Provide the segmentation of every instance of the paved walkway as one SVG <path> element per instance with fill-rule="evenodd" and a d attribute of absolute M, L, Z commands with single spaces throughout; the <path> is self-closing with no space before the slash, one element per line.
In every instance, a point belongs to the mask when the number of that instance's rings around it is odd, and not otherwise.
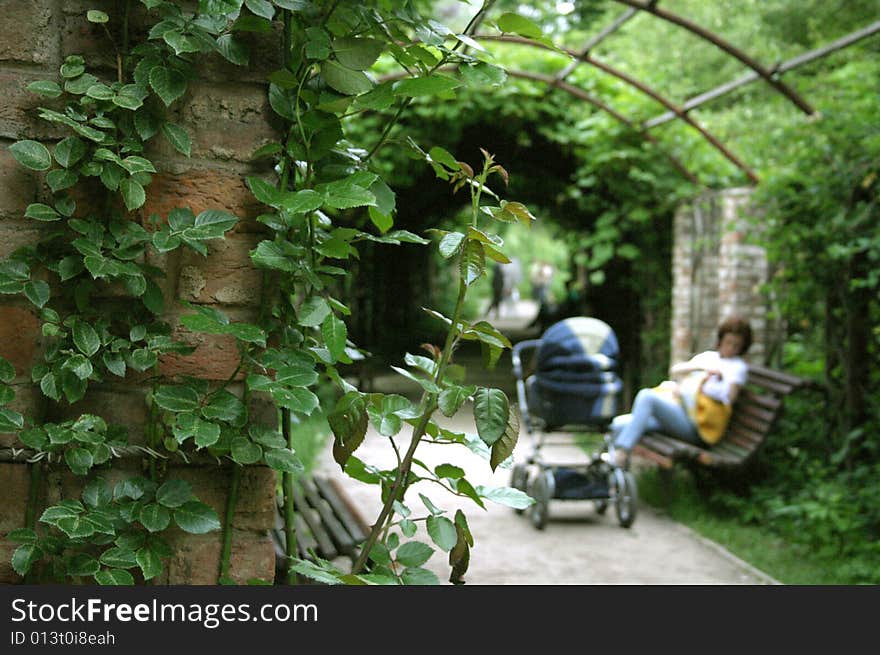
<path fill-rule="evenodd" d="M 459 507 L 466 513 L 475 541 L 466 580 L 469 584 L 491 585 L 514 584 L 626 584 L 649 585 L 707 584 L 711 585 L 772 584 L 774 580 L 641 502 L 635 524 L 629 530 L 619 527 L 612 507 L 599 516 L 590 501 L 551 501 L 549 522 L 543 531 L 535 530 L 524 515 L 518 515 L 510 508 L 489 502 L 485 511 L 469 500 L 453 497 L 438 486 L 423 482 L 411 489 L 406 500 L 415 517 L 427 514 L 417 493 L 424 493 L 439 507 L 448 510 L 450 518 Z M 430 467 L 447 462 L 464 468 L 469 481 L 474 485 L 507 486 L 511 472 L 500 468 L 492 474 L 487 461 L 460 445 L 423 444 L 416 456 Z M 378 489 L 343 476 L 328 454 L 318 468 L 339 478 L 367 521 L 374 521 L 380 509 Z M 356 455 L 367 463 L 391 469 L 396 461 L 388 439 L 371 430 Z M 509 355 L 505 356 L 497 371 L 489 375 L 481 374 L 480 383 L 503 387 L 514 400 L 513 381 L 509 371 Z M 452 419 L 437 418 L 444 426 L 476 434 L 472 416 L 464 410 Z M 437 553 L 427 565 L 444 581 L 450 572 L 445 557 Z M 393 377 L 377 379 L 377 390 L 401 392 L 407 390 Z M 583 452 L 572 448 L 556 453 L 563 461 L 584 462 Z M 515 455 L 520 461 L 529 450 L 528 438 L 523 431 Z M 404 449 L 409 440 L 407 430 L 398 435 L 398 446 Z M 416 538 L 431 543 L 423 527 Z"/>

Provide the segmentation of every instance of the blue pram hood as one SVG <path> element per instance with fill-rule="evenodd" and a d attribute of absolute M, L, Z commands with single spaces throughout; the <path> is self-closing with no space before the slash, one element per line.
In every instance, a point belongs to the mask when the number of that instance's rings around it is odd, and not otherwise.
<path fill-rule="evenodd" d="M 526 392 L 530 412 L 543 420 L 548 428 L 570 425 L 604 425 L 617 413 L 618 397 L 623 385 L 617 373 L 619 350 L 617 338 L 610 326 L 598 319 L 587 317 L 572 317 L 556 323 L 546 330 L 540 341 L 537 352 L 535 373 L 527 381 Z"/>

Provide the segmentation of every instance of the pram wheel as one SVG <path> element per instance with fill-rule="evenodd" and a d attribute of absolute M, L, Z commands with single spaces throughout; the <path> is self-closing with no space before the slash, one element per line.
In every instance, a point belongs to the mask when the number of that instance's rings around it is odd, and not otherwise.
<path fill-rule="evenodd" d="M 528 484 L 528 469 L 526 465 L 522 464 L 515 464 L 512 471 L 510 486 L 515 489 L 526 492 Z M 522 514 L 524 510 L 522 509 L 515 509 L 514 511 L 518 514 Z"/>
<path fill-rule="evenodd" d="M 619 522 L 622 527 L 627 528 L 633 524 L 636 516 L 637 492 L 637 488 L 634 476 L 630 472 L 616 467 L 612 472 L 611 476 L 612 486 L 612 497 L 614 501 L 616 514 Z"/>
<path fill-rule="evenodd" d="M 533 526 L 539 530 L 543 530 L 546 525 L 549 515 L 549 503 L 554 494 L 555 481 L 552 470 L 547 469 L 540 472 L 535 478 L 532 483 L 529 494 L 536 501 L 531 507 L 529 513 L 529 518 Z"/>
<path fill-rule="evenodd" d="M 600 500 L 594 501 L 595 509 L 596 513 L 600 515 L 604 515 L 607 510 L 608 506 L 608 501 L 603 499 L 604 500 Z"/>

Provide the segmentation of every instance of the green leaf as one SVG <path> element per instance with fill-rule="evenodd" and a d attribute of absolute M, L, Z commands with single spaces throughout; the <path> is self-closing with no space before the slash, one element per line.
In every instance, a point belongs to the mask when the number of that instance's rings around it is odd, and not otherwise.
<path fill-rule="evenodd" d="M 108 351 L 105 351 L 102 356 L 102 360 L 105 366 L 110 372 L 119 377 L 125 377 L 126 373 L 126 365 L 123 356 L 119 353 L 112 353 Z"/>
<path fill-rule="evenodd" d="M 218 517 L 215 511 L 210 507 L 198 501 L 190 501 L 179 507 L 174 510 L 174 520 L 177 525 L 185 531 L 192 534 L 203 534 L 220 529 L 221 525 Z"/>
<path fill-rule="evenodd" d="M 76 320 L 73 327 L 73 341 L 77 348 L 86 356 L 90 357 L 98 351 L 101 345 L 100 338 L 94 328 L 88 323 L 82 320 Z"/>
<path fill-rule="evenodd" d="M 478 280 L 483 274 L 485 270 L 485 258 L 483 244 L 477 241 L 468 240 L 463 249 L 460 262 L 460 273 L 465 285 L 469 286 Z"/>
<path fill-rule="evenodd" d="M 269 20 L 273 18 L 275 10 L 271 2 L 267 0 L 245 0 L 245 4 L 250 11 L 256 15 Z"/>
<path fill-rule="evenodd" d="M 5 433 L 15 432 L 23 428 L 23 418 L 21 414 L 13 410 L 6 408 L 0 408 L 0 432 Z"/>
<path fill-rule="evenodd" d="M 30 140 L 23 140 L 12 144 L 9 149 L 12 153 L 14 158 L 23 166 L 29 169 L 39 171 L 49 170 L 51 163 L 51 156 L 48 149 L 42 144 L 36 141 Z"/>
<path fill-rule="evenodd" d="M 440 582 L 436 574 L 429 570 L 419 567 L 411 567 L 404 570 L 401 576 L 401 580 L 404 585 L 439 585 Z"/>
<path fill-rule="evenodd" d="M 13 381 L 16 375 L 16 372 L 14 366 L 4 358 L 0 357 L 0 382 L 9 383 Z"/>
<path fill-rule="evenodd" d="M 57 221 L 62 218 L 56 211 L 55 209 L 47 205 L 40 203 L 32 203 L 26 208 L 25 215 L 26 217 L 41 221 L 48 222 Z"/>
<path fill-rule="evenodd" d="M 158 357 L 155 352 L 146 348 L 141 348 L 133 351 L 129 359 L 129 362 L 132 368 L 138 371 L 145 371 L 153 367 L 158 362 Z"/>
<path fill-rule="evenodd" d="M 514 33 L 529 38 L 536 39 L 540 39 L 543 35 L 541 28 L 534 22 L 522 16 L 515 13 L 508 12 L 501 15 L 497 22 L 498 28 L 503 32 Z"/>
<path fill-rule="evenodd" d="M 324 201 L 324 196 L 312 189 L 304 189 L 292 194 L 285 195 L 279 206 L 292 214 L 305 213 L 319 209 L 322 205 Z"/>
<path fill-rule="evenodd" d="M 395 557 L 397 562 L 407 567 L 419 567 L 429 560 L 435 550 L 426 544 L 415 541 L 404 543 L 396 552 Z"/>
<path fill-rule="evenodd" d="M 102 553 L 100 557 L 100 563 L 114 568 L 123 569 L 134 568 L 137 564 L 135 552 L 130 550 L 118 547 L 112 547 Z"/>
<path fill-rule="evenodd" d="M 79 178 L 77 174 L 69 170 L 57 169 L 49 172 L 46 177 L 46 181 L 53 193 L 57 193 L 76 184 Z"/>
<path fill-rule="evenodd" d="M 89 483 L 83 491 L 82 497 L 85 504 L 92 508 L 97 508 L 104 507 L 112 501 L 112 493 L 107 484 L 103 479 L 98 478 Z"/>
<path fill-rule="evenodd" d="M 50 288 L 47 282 L 40 280 L 25 283 L 24 294 L 33 304 L 39 308 L 42 308 L 50 298 Z"/>
<path fill-rule="evenodd" d="M 345 95 L 355 95 L 369 91 L 373 87 L 373 83 L 367 75 L 363 72 L 346 67 L 335 61 L 329 60 L 321 62 L 321 74 L 327 84 L 336 91 Z"/>
<path fill-rule="evenodd" d="M 523 492 L 519 490 L 507 487 L 489 487 L 480 485 L 476 487 L 476 491 L 481 497 L 492 501 L 496 503 L 516 509 L 525 509 L 534 503 L 534 499 Z"/>
<path fill-rule="evenodd" d="M 507 426 L 501 437 L 492 445 L 490 461 L 490 466 L 493 471 L 503 462 L 512 455 L 518 440 L 520 424 L 516 411 L 510 411 Z"/>
<path fill-rule="evenodd" d="M 55 523 L 56 527 L 72 539 L 81 539 L 90 537 L 96 533 L 95 525 L 83 516 L 74 516 L 60 519 Z"/>
<path fill-rule="evenodd" d="M 121 569 L 107 569 L 97 572 L 94 576 L 95 580 L 101 585 L 110 586 L 129 586 L 134 585 L 134 579 L 130 573 Z"/>
<path fill-rule="evenodd" d="M 107 23 L 109 20 L 109 16 L 105 12 L 97 10 L 88 10 L 87 13 L 87 20 L 92 23 L 103 24 Z"/>
<path fill-rule="evenodd" d="M 189 483 L 183 480 L 173 479 L 165 482 L 156 490 L 156 498 L 157 502 L 166 507 L 173 508 L 179 507 L 193 498 L 193 493 Z"/>
<path fill-rule="evenodd" d="M 465 234 L 458 232 L 450 232 L 443 236 L 439 244 L 439 251 L 442 256 L 447 259 L 455 254 L 465 239 Z"/>
<path fill-rule="evenodd" d="M 376 39 L 355 37 L 347 37 L 334 40 L 332 44 L 333 50 L 339 63 L 347 68 L 362 71 L 369 69 L 376 61 L 384 49 L 384 43 Z"/>
<path fill-rule="evenodd" d="M 490 446 L 500 439 L 507 427 L 510 411 L 509 402 L 503 390 L 492 388 L 478 388 L 474 395 L 474 417 L 479 435 L 483 442 Z"/>
<path fill-rule="evenodd" d="M 345 351 L 345 347 L 347 336 L 347 329 L 345 323 L 334 315 L 331 314 L 326 317 L 321 326 L 321 331 L 326 345 L 334 360 L 339 359 Z"/>
<path fill-rule="evenodd" d="M 316 327 L 324 322 L 331 312 L 331 308 L 325 299 L 319 296 L 311 296 L 301 305 L 298 311 L 298 323 L 303 326 L 308 327 Z"/>
<path fill-rule="evenodd" d="M 136 561 L 142 572 L 145 580 L 149 580 L 159 575 L 162 571 L 162 562 L 160 556 L 153 550 L 149 548 L 142 548 L 137 550 L 136 555 Z"/>
<path fill-rule="evenodd" d="M 29 572 L 34 563 L 40 559 L 43 555 L 43 551 L 39 547 L 34 544 L 24 544 L 16 549 L 13 554 L 11 562 L 12 566 L 16 573 L 23 576 Z"/>
<path fill-rule="evenodd" d="M 121 180 L 120 188 L 126 207 L 129 211 L 139 208 L 145 203 L 146 195 L 143 185 L 131 178 Z"/>
<path fill-rule="evenodd" d="M 432 515 L 427 518 L 427 527 L 428 533 L 434 543 L 443 551 L 450 551 L 455 545 L 457 541 L 457 532 L 453 522 L 445 517 Z"/>
<path fill-rule="evenodd" d="M 28 84 L 27 89 L 32 92 L 51 98 L 58 98 L 62 93 L 62 89 L 55 81 L 41 80 Z"/>
<path fill-rule="evenodd" d="M 450 386 L 442 391 L 438 399 L 438 404 L 439 408 L 444 415 L 452 418 L 462 405 L 477 389 L 473 386 L 464 387 L 456 386 Z"/>
<path fill-rule="evenodd" d="M 270 241 L 261 241 L 255 250 L 251 252 L 251 258 L 255 265 L 260 267 L 280 270 L 290 272 L 297 270 L 298 265 L 292 254 L 288 254 L 280 243 Z"/>
<path fill-rule="evenodd" d="M 236 38 L 234 34 L 229 33 L 223 35 L 216 40 L 217 49 L 226 60 L 234 64 L 241 66 L 246 66 L 249 62 L 249 50 L 246 44 L 241 40 Z"/>
<path fill-rule="evenodd" d="M 150 72 L 149 79 L 150 85 L 162 100 L 165 105 L 169 106 L 186 92 L 186 80 L 180 73 L 175 70 L 160 66 L 155 66 Z"/>
<path fill-rule="evenodd" d="M 80 553 L 70 558 L 67 565 L 67 572 L 68 576 L 94 576 L 100 569 L 99 562 L 93 557 L 84 553 Z"/>
<path fill-rule="evenodd" d="M 319 187 L 323 192 L 325 196 L 325 204 L 329 207 L 337 209 L 346 209 L 363 206 L 375 206 L 377 201 L 374 194 L 366 188 L 358 185 L 350 179 L 342 179 Z"/>
<path fill-rule="evenodd" d="M 242 465 L 249 465 L 261 461 L 263 457 L 263 452 L 261 447 L 251 441 L 246 437 L 235 437 L 231 443 L 231 455 L 234 461 Z"/>
<path fill-rule="evenodd" d="M 60 141 L 54 148 L 54 155 L 57 162 L 65 168 L 69 168 L 76 164 L 87 152 L 87 147 L 85 143 L 77 137 L 71 136 Z"/>
<path fill-rule="evenodd" d="M 355 391 L 344 394 L 338 401 L 333 411 L 328 415 L 327 420 L 334 434 L 333 457 L 345 472 L 350 457 L 363 441 L 368 427 L 368 418 L 365 400 L 361 394 Z"/>
<path fill-rule="evenodd" d="M 154 400 L 161 408 L 176 412 L 192 411 L 199 407 L 199 395 L 192 387 L 179 385 L 177 386 L 170 386 L 166 385 L 158 388 L 154 396 Z"/>
<path fill-rule="evenodd" d="M 273 469 L 298 474 L 303 472 L 304 468 L 302 463 L 291 450 L 282 448 L 267 449 L 264 454 L 266 465 Z"/>
<path fill-rule="evenodd" d="M 194 225 L 184 231 L 185 238 L 201 240 L 219 238 L 223 237 L 226 232 L 234 227 L 238 220 L 233 214 L 220 210 L 206 210 L 199 213 L 195 218 Z"/>
<path fill-rule="evenodd" d="M 139 520 L 144 527 L 151 532 L 159 532 L 167 528 L 170 523 L 171 515 L 169 509 L 157 503 L 151 503 L 144 506 L 139 513 Z"/>
<path fill-rule="evenodd" d="M 161 128 L 163 134 L 177 151 L 188 157 L 191 155 L 191 141 L 189 135 L 186 130 L 182 127 L 173 123 L 165 122 Z"/>
<path fill-rule="evenodd" d="M 215 394 L 207 405 L 201 409 L 201 413 L 204 418 L 210 420 L 224 421 L 234 426 L 239 427 L 243 426 L 247 420 L 247 410 L 242 400 L 230 392 L 224 390 Z"/>
<path fill-rule="evenodd" d="M 449 93 L 462 84 L 459 80 L 440 74 L 433 74 L 426 77 L 421 77 L 401 80 L 394 85 L 393 92 L 396 96 L 414 97 L 444 95 Z"/>
<path fill-rule="evenodd" d="M 93 465 L 93 457 L 91 452 L 84 448 L 73 448 L 65 451 L 64 456 L 65 461 L 73 473 L 77 475 L 86 475 Z"/>

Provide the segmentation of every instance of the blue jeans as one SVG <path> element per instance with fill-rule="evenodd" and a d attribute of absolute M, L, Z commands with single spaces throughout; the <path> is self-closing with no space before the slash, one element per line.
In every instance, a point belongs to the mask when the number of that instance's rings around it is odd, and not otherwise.
<path fill-rule="evenodd" d="M 690 420 L 684 408 L 665 394 L 661 394 L 649 389 L 642 389 L 636 396 L 631 414 L 616 417 L 611 424 L 611 430 L 614 440 L 614 445 L 627 451 L 631 450 L 646 432 L 656 431 L 696 445 L 704 445 L 694 425 Z"/>

